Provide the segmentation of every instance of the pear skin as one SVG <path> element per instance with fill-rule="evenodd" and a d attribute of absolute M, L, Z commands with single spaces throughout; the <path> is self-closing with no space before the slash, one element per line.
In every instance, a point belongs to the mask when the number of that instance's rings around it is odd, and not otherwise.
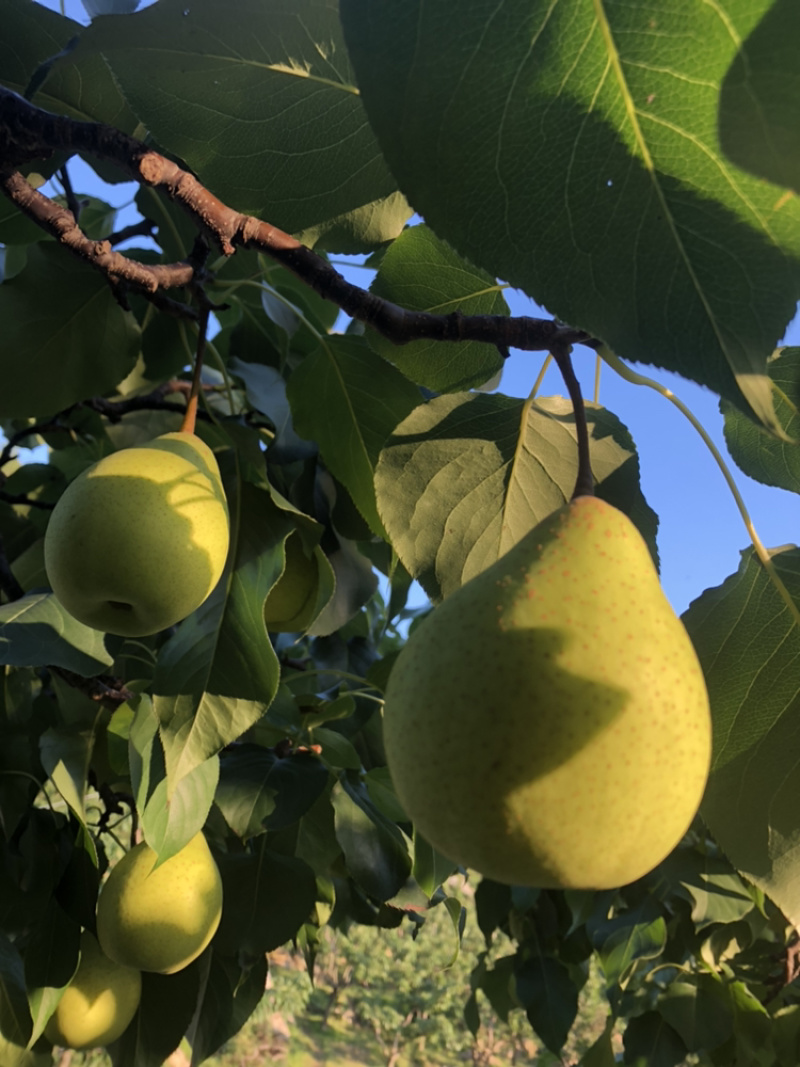
<path fill-rule="evenodd" d="M 77 477 L 66 489 L 53 512 L 45 536 L 45 566 L 55 596 L 75 619 L 95 629 L 124 636 L 142 636 L 156 633 L 182 620 L 205 601 L 221 577 L 229 549 L 229 516 L 219 470 L 212 450 L 196 435 L 182 431 L 165 434 L 148 443 L 114 452 Z"/>
<path fill-rule="evenodd" d="M 629 518 L 598 498 L 581 495 L 546 519 L 496 562 L 441 603 L 410 638 L 393 667 L 386 693 L 384 727 L 387 762 L 401 803 L 420 832 L 448 858 L 503 883 L 543 887 L 603 889 L 627 884 L 649 872 L 680 842 L 699 807 L 708 773 L 711 749 L 711 722 L 705 682 L 691 640 L 663 593 L 648 548 Z"/>
<path fill-rule="evenodd" d="M 108 1045 L 122 1035 L 134 1017 L 141 997 L 141 971 L 117 964 L 106 956 L 91 933 L 84 931 L 81 937 L 81 956 L 78 968 L 45 1028 L 45 1035 L 53 1044 L 78 1050 Z"/>
<path fill-rule="evenodd" d="M 144 842 L 134 846 L 112 869 L 98 899 L 97 916 L 98 939 L 104 952 L 118 963 L 144 971 L 171 974 L 181 970 L 199 956 L 210 942 L 220 922 L 222 907 L 222 885 L 220 873 L 201 831 L 177 854 L 156 867 L 157 854 Z"/>

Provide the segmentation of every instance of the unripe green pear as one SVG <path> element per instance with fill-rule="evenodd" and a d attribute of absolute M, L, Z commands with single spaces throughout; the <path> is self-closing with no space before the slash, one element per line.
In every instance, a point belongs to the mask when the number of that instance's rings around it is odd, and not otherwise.
<path fill-rule="evenodd" d="M 627 516 L 595 497 L 580 496 L 550 516 L 496 562 L 448 597 L 412 635 L 393 667 L 386 694 L 384 725 L 387 761 L 401 803 L 421 833 L 446 856 L 500 882 L 543 887 L 604 889 L 623 885 L 649 872 L 678 844 L 699 807 L 709 769 L 711 733 L 708 699 L 701 669 L 687 633 L 664 596 L 647 546 Z"/>
<path fill-rule="evenodd" d="M 78 1050 L 108 1045 L 122 1035 L 135 1015 L 141 996 L 141 975 L 139 971 L 116 963 L 106 956 L 91 933 L 84 931 L 81 937 L 81 956 L 78 968 L 45 1028 L 45 1037 L 54 1044 Z"/>
<path fill-rule="evenodd" d="M 313 553 L 310 558 L 306 553 L 299 535 L 291 532 L 285 543 L 285 564 L 282 574 L 267 596 L 264 605 L 264 620 L 268 629 L 275 632 L 294 632 L 303 630 L 313 619 L 316 606 L 316 593 L 319 582 L 317 562 Z"/>
<path fill-rule="evenodd" d="M 98 939 L 103 950 L 111 959 L 139 970 L 170 974 L 180 971 L 201 954 L 211 940 L 220 922 L 222 906 L 222 885 L 219 871 L 201 831 L 177 854 L 156 867 L 157 854 L 144 842 L 135 846 L 112 869 L 98 899 L 97 916 Z"/>
<path fill-rule="evenodd" d="M 114 452 L 77 477 L 65 490 L 51 516 L 45 536 L 45 565 L 53 591 L 66 610 L 84 624 L 115 635 L 140 636 L 156 633 L 184 619 L 206 599 L 222 575 L 229 544 L 229 517 L 217 462 L 210 448 L 194 434 L 181 431 L 163 435 L 148 443 Z"/>

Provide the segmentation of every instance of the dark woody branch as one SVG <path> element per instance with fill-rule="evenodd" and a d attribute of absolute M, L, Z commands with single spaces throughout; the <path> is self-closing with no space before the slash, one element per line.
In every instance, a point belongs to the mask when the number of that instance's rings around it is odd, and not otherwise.
<path fill-rule="evenodd" d="M 115 251 L 110 241 L 93 242 L 82 233 L 73 214 L 32 189 L 18 169 L 57 150 L 87 153 L 115 163 L 136 182 L 161 189 L 191 215 L 201 232 L 227 256 L 244 247 L 264 252 L 298 276 L 323 297 L 399 345 L 422 338 L 445 341 L 475 340 L 496 345 L 505 355 L 510 347 L 531 350 L 549 350 L 555 345 L 591 343 L 590 335 L 554 321 L 523 316 L 436 314 L 406 310 L 346 281 L 327 261 L 272 224 L 232 210 L 209 191 L 189 172 L 121 131 L 102 124 L 82 122 L 45 112 L 10 90 L 0 87 L 0 188 L 29 217 L 105 275 L 117 292 L 132 288 L 177 314 L 184 306 L 164 296 L 164 289 L 199 285 L 205 280 L 202 263 L 191 261 L 154 266 L 138 263 Z"/>

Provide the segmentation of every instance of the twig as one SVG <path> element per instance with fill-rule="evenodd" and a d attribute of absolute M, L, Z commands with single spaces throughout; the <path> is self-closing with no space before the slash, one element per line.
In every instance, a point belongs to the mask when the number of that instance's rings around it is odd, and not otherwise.
<path fill-rule="evenodd" d="M 590 335 L 561 323 L 524 316 L 441 314 L 406 310 L 348 282 L 330 263 L 272 224 L 230 209 L 186 170 L 133 138 L 105 124 L 81 122 L 37 108 L 14 92 L 0 87 L 0 187 L 18 208 L 106 276 L 116 290 L 130 287 L 153 299 L 160 290 L 202 283 L 201 271 L 190 262 L 156 265 L 139 264 L 112 250 L 111 242 L 91 242 L 79 229 L 73 215 L 32 189 L 16 168 L 58 150 L 87 153 L 115 163 L 138 183 L 162 189 L 192 217 L 198 228 L 228 257 L 240 247 L 262 251 L 298 276 L 318 294 L 399 346 L 421 338 L 452 342 L 472 340 L 494 345 L 503 353 L 511 347 L 526 350 L 552 350 L 553 346 L 583 343 L 597 346 Z"/>

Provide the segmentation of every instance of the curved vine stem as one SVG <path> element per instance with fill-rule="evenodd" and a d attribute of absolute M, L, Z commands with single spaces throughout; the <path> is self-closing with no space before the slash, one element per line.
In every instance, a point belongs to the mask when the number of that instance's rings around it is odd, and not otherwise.
<path fill-rule="evenodd" d="M 795 602 L 779 575 L 769 554 L 762 542 L 755 528 L 747 508 L 726 462 L 702 424 L 692 412 L 669 388 L 654 380 L 639 374 L 631 369 L 613 352 L 606 346 L 600 346 L 598 353 L 606 363 L 624 379 L 632 384 L 651 388 L 673 404 L 688 420 L 701 437 L 717 464 L 732 494 L 758 558 L 775 588 L 785 603 L 795 624 L 800 628 L 800 607 Z"/>

